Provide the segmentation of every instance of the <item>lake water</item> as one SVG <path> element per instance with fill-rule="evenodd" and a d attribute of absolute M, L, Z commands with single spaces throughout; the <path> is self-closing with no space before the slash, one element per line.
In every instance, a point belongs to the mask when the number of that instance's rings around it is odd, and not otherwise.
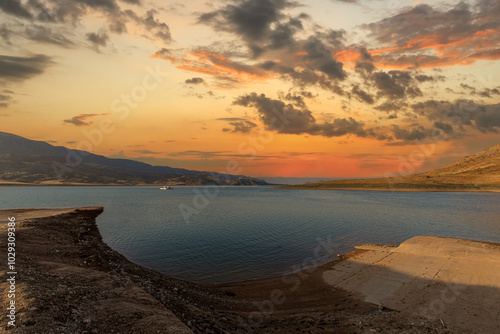
<path fill-rule="evenodd" d="M 500 243 L 500 193 L 337 191 L 280 190 L 263 187 L 177 187 L 173 190 L 161 190 L 156 187 L 0 187 L 0 209 L 19 208 L 54 208 L 92 206 L 104 206 L 105 212 L 96 220 L 105 242 L 132 261 L 178 278 L 205 283 L 217 283 L 255 279 L 280 275 L 298 268 L 303 265 L 322 262 L 353 250 L 353 245 L 367 243 L 398 243 L 416 235 L 431 235 L 466 238 Z"/>

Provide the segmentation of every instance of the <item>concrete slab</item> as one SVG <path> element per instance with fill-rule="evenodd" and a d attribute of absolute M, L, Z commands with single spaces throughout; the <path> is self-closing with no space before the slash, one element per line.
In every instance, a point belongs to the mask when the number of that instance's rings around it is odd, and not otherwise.
<path fill-rule="evenodd" d="M 486 328 L 492 333 L 500 333 L 500 245 L 450 238 L 420 236 L 407 240 L 397 247 L 370 245 L 364 245 L 356 247 L 367 251 L 339 263 L 324 273 L 323 278 L 326 282 L 334 286 L 343 288 L 358 295 L 367 301 L 385 306 L 397 310 L 404 311 L 452 323 L 473 332 L 480 324 L 480 328 Z"/>

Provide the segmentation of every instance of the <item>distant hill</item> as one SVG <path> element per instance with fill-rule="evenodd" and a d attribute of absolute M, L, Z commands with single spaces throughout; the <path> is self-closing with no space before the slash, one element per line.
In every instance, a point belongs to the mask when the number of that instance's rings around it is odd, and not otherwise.
<path fill-rule="evenodd" d="M 400 176 L 388 178 L 366 179 L 335 180 L 323 182 L 282 187 L 289 189 L 337 189 L 380 190 L 426 191 L 480 191 L 485 190 L 500 191 L 500 143 L 473 155 L 465 157 L 443 167 L 428 172 L 404 176 Z"/>
<path fill-rule="evenodd" d="M 60 146 L 54 146 L 46 142 L 30 140 L 13 134 L 0 132 L 0 183 L 77 184 L 145 184 L 194 185 L 212 184 L 245 185 L 255 185 L 268 184 L 264 181 L 240 175 L 213 173 L 161 166 L 154 166 L 144 163 L 127 159 L 113 159 L 83 151 L 75 150 Z"/>
<path fill-rule="evenodd" d="M 470 156 L 465 157 L 443 167 L 424 173 L 422 175 L 433 177 L 442 177 L 465 178 L 465 181 L 477 183 L 500 183 L 500 144 L 497 144 L 480 152 Z"/>

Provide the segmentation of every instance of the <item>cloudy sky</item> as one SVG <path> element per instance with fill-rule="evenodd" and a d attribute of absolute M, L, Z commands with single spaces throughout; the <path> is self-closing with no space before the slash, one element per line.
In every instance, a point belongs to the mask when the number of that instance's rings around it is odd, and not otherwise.
<path fill-rule="evenodd" d="M 0 130 L 33 139 L 113 157 L 126 157 L 159 165 L 261 176 L 367 177 L 434 168 L 500 142 L 500 0 L 442 1 L 372 0 L 187 0 L 182 2 L 149 0 L 1 0 L 0 5 Z"/>

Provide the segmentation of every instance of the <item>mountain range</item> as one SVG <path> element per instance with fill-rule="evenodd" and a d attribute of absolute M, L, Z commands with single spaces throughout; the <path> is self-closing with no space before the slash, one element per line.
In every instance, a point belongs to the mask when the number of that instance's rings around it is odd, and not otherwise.
<path fill-rule="evenodd" d="M 7 184 L 102 184 L 131 185 L 139 184 L 194 185 L 216 184 L 225 185 L 262 185 L 267 184 L 265 181 L 245 176 L 198 171 L 164 166 L 153 166 L 149 164 L 128 159 L 114 159 L 84 151 L 70 149 L 65 147 L 52 145 L 46 142 L 27 139 L 14 134 L 0 132 L 0 183 Z"/>

